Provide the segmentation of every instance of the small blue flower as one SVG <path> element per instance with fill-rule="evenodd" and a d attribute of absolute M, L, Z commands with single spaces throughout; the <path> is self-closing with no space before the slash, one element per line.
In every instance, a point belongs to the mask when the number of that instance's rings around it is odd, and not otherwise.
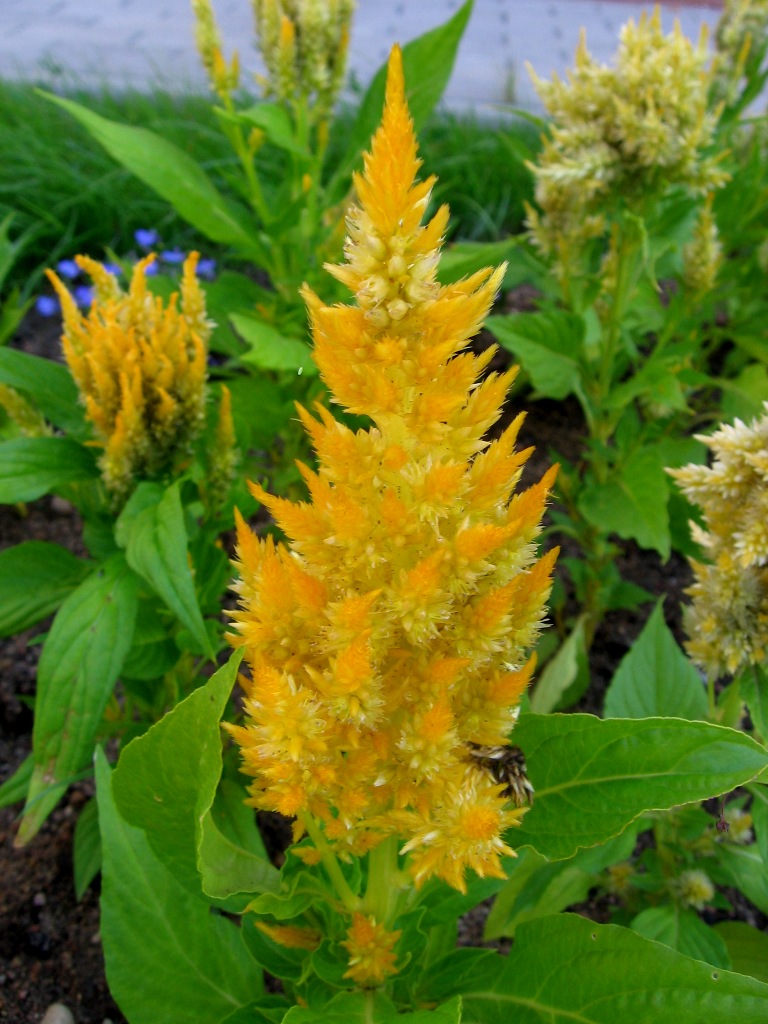
<path fill-rule="evenodd" d="M 114 276 L 118 277 L 122 275 L 123 272 L 122 267 L 117 264 L 111 263 L 103 263 L 104 269 Z"/>
<path fill-rule="evenodd" d="M 158 274 L 160 269 L 157 262 L 155 261 L 145 267 L 145 276 L 154 276 Z"/>
<path fill-rule="evenodd" d="M 71 280 L 75 279 L 80 276 L 81 270 L 75 261 L 71 259 L 65 259 L 58 262 L 57 267 L 59 274 Z"/>
<path fill-rule="evenodd" d="M 216 273 L 216 260 L 212 258 L 201 258 L 198 263 L 196 272 L 199 277 L 208 280 L 214 280 Z"/>
<path fill-rule="evenodd" d="M 174 250 L 166 250 L 161 253 L 161 259 L 165 262 L 171 264 L 182 264 L 186 257 L 185 253 L 178 249 Z"/>
<path fill-rule="evenodd" d="M 155 229 L 147 229 L 139 228 L 134 233 L 134 237 L 137 244 L 144 249 L 150 249 L 157 244 L 159 238 L 158 233 Z"/>
<path fill-rule="evenodd" d="M 82 285 L 75 288 L 73 292 L 73 296 L 78 307 L 85 309 L 89 308 L 91 306 L 93 299 L 93 291 L 91 287 Z"/>
<path fill-rule="evenodd" d="M 41 295 L 36 299 L 35 308 L 39 315 L 46 317 L 51 317 L 56 315 L 60 310 L 60 304 L 57 297 L 49 295 Z"/>

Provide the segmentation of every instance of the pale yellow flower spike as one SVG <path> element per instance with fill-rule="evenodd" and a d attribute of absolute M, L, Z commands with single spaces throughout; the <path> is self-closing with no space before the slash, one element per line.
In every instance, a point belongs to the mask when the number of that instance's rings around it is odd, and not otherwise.
<path fill-rule="evenodd" d="M 396 47 L 390 61 L 383 120 L 356 183 L 358 202 L 349 213 L 345 265 L 328 268 L 355 293 L 353 305 L 327 306 L 307 288 L 316 362 L 335 402 L 369 417 L 374 426 L 356 433 L 318 405 L 316 418 L 300 407 L 298 412 L 318 454 L 318 471 L 300 465 L 310 500 L 295 503 L 250 486 L 289 538 L 288 547 L 257 538 L 238 520 L 239 609 L 234 615 L 232 643 L 245 646 L 252 679 L 246 683 L 246 725 L 229 727 L 241 748 L 253 806 L 289 814 L 310 814 L 321 821 L 326 840 L 339 856 L 362 855 L 390 836 L 400 837 L 417 884 L 435 875 L 464 890 L 467 868 L 481 875 L 501 876 L 501 858 L 512 853 L 501 836 L 524 812 L 510 809 L 502 787 L 480 767 L 468 744 L 505 744 L 534 664 L 527 649 L 536 641 L 548 596 L 554 552 L 537 561 L 534 545 L 554 471 L 521 496 L 513 493 L 527 455 L 513 450 L 521 416 L 492 443 L 485 433 L 497 419 L 514 373 L 484 375 L 494 349 L 480 356 L 461 351 L 487 315 L 505 268 L 489 269 L 448 287 L 438 285 L 437 270 L 447 210 L 422 226 L 433 178 L 419 184 L 416 139 L 405 99 L 401 54 Z M 372 961 L 356 946 L 349 974 L 362 985 L 379 983 L 376 925 L 365 917 L 357 925 L 363 947 L 370 939 Z"/>

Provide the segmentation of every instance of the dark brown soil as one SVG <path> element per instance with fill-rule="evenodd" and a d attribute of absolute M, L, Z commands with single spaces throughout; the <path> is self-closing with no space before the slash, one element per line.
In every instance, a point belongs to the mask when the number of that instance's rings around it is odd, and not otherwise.
<path fill-rule="evenodd" d="M 13 849 L 19 806 L 0 810 L 0 1022 L 19 1024 L 39 1021 L 48 1005 L 60 1000 L 73 1010 L 77 1024 L 120 1024 L 125 1020 L 110 997 L 106 984 L 99 933 L 98 879 L 78 904 L 75 898 L 71 857 L 73 831 L 77 816 L 93 789 L 88 782 L 75 786 L 29 847 L 21 851 Z M 33 697 L 37 647 L 29 645 L 38 629 L 0 643 L 0 783 L 9 777 L 30 751 L 32 715 L 28 701 Z M 577 405 L 567 402 L 532 402 L 514 395 L 513 409 L 529 408 L 520 447 L 537 446 L 526 470 L 525 485 L 539 478 L 550 463 L 552 450 L 572 458 L 578 450 L 581 420 Z M 24 510 L 0 505 L 0 549 L 31 538 L 55 541 L 80 554 L 82 550 L 76 513 L 59 499 L 44 498 Z M 630 612 L 610 613 L 597 635 L 591 657 L 593 685 L 579 709 L 599 712 L 603 693 L 617 665 L 641 630 L 651 605 Z M 690 574 L 686 563 L 676 557 L 663 566 L 656 556 L 626 543 L 622 548 L 621 569 L 626 578 L 655 595 L 667 595 L 666 608 L 679 635 L 678 608 Z M 18 337 L 25 350 L 51 356 L 56 349 L 57 327 L 31 316 Z M 280 823 L 270 822 L 267 838 L 273 849 Z M 499 355 L 494 369 L 504 365 L 505 356 Z M 591 908 L 600 920 L 600 907 Z M 577 909 L 590 915 L 590 906 Z"/>

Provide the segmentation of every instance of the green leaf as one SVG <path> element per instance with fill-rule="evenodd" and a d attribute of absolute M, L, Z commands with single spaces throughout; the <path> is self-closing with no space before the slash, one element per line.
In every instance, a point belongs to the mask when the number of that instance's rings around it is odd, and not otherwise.
<path fill-rule="evenodd" d="M 768 863 L 768 787 L 759 783 L 755 783 L 748 787 L 753 797 L 751 812 L 757 849 L 763 861 Z"/>
<path fill-rule="evenodd" d="M 764 740 L 768 740 L 768 670 L 759 665 L 752 665 L 745 669 L 739 678 L 739 691 L 749 710 L 750 716 L 757 731 Z"/>
<path fill-rule="evenodd" d="M 518 238 L 510 237 L 497 242 L 460 242 L 453 244 L 442 253 L 438 270 L 438 274 L 441 284 L 451 284 L 486 268 L 494 268 L 501 264 L 520 244 Z"/>
<path fill-rule="evenodd" d="M 504 862 L 508 879 L 494 901 L 484 929 L 484 940 L 490 940 L 504 936 L 513 937 L 518 926 L 526 921 L 558 912 L 575 903 L 581 902 L 596 884 L 601 871 L 608 866 L 625 860 L 632 854 L 636 841 L 635 829 L 627 829 L 622 835 L 598 847 L 580 851 L 568 860 L 551 863 L 529 847 L 521 850 L 518 857 Z"/>
<path fill-rule="evenodd" d="M 77 437 L 84 436 L 87 430 L 82 407 L 79 402 L 77 388 L 68 370 L 63 364 L 3 346 L 0 350 L 0 382 L 26 393 L 36 406 L 52 424 Z"/>
<path fill-rule="evenodd" d="M 71 100 L 41 92 L 43 96 L 69 112 L 106 150 L 114 159 L 169 202 L 182 218 L 212 241 L 231 246 L 264 266 L 263 248 L 257 236 L 257 229 L 246 209 L 222 196 L 197 162 L 177 146 L 145 128 L 119 124 L 101 116 Z"/>
<path fill-rule="evenodd" d="M 755 843 L 747 847 L 730 844 L 722 844 L 716 864 L 708 865 L 708 872 L 716 883 L 736 887 L 764 913 L 768 915 L 768 868 L 762 858 L 758 847 Z"/>
<path fill-rule="evenodd" d="M 306 147 L 297 139 L 292 120 L 287 110 L 281 105 L 270 103 L 260 103 L 236 112 L 237 118 L 261 129 L 270 141 L 279 147 L 300 157 L 308 158 L 310 155 Z"/>
<path fill-rule="evenodd" d="M 22 762 L 11 776 L 4 781 L 0 788 L 0 809 L 26 799 L 34 767 L 34 758 L 31 752 Z"/>
<path fill-rule="evenodd" d="M 604 712 L 606 718 L 676 717 L 692 720 L 704 720 L 707 716 L 707 699 L 702 679 L 697 671 L 681 650 L 664 620 L 663 602 L 659 601 L 638 638 L 620 664 L 607 691 Z"/>
<path fill-rule="evenodd" d="M 529 845 L 551 860 L 568 858 L 579 848 L 593 846 L 619 834 L 627 825 L 646 810 L 663 809 L 720 795 L 754 778 L 768 763 L 768 752 L 744 733 L 709 723 L 657 718 L 638 720 L 617 719 L 603 720 L 585 714 L 553 715 L 522 714 L 512 736 L 525 752 L 529 775 L 536 792 L 535 803 L 508 838 L 517 846 Z"/>
<path fill-rule="evenodd" d="M 638 935 L 628 929 L 612 925 L 598 925 L 579 916 L 567 914 L 540 919 L 521 926 L 509 957 L 493 956 L 476 960 L 469 970 L 453 970 L 450 957 L 435 966 L 419 994 L 422 999 L 438 1000 L 454 994 L 463 996 L 463 1024 L 589 1024 L 614 1024 L 621 1020 L 637 1024 L 699 1024 L 703 1021 L 719 1019 L 747 1024 L 763 1024 L 768 1016 L 768 984 L 714 968 Z"/>
<path fill-rule="evenodd" d="M 106 973 L 111 992 L 131 1024 L 156 1024 L 173 1019 L 188 1024 L 215 1024 L 263 993 L 263 981 L 246 949 L 239 928 L 225 917 L 212 913 L 207 902 L 190 894 L 156 858 L 143 832 L 127 824 L 119 813 L 113 797 L 109 767 L 102 751 L 98 750 L 96 762 L 100 830 L 103 838 L 103 869 L 100 928 L 104 949 Z"/>
<path fill-rule="evenodd" d="M 115 556 L 85 580 L 65 601 L 58 612 L 42 650 L 38 671 L 33 740 L 35 766 L 16 843 L 21 847 L 35 835 L 72 780 L 91 765 L 96 736 L 107 704 L 131 643 L 136 615 L 138 581 L 121 556 Z"/>
<path fill-rule="evenodd" d="M 693 910 L 688 910 L 672 904 L 667 904 L 662 906 L 648 908 L 636 916 L 631 923 L 631 928 L 640 935 L 659 942 L 692 958 L 728 970 L 732 967 L 726 945 L 722 938 L 711 928 L 703 922 Z"/>
<path fill-rule="evenodd" d="M 658 551 L 663 559 L 669 558 L 670 549 L 669 519 L 667 509 L 669 488 L 663 464 L 657 452 L 650 449 L 640 449 L 634 453 L 605 484 L 594 482 L 583 488 L 578 500 L 578 507 L 589 523 L 596 527 L 604 534 L 615 533 L 622 538 L 635 540 L 640 546 Z"/>
<path fill-rule="evenodd" d="M 724 921 L 714 926 L 715 931 L 725 943 L 734 971 L 757 979 L 763 982 L 768 982 L 768 934 L 740 921 Z"/>
<path fill-rule="evenodd" d="M 263 289 L 250 278 L 240 273 L 226 270 L 219 273 L 214 281 L 204 283 L 207 315 L 216 323 L 209 344 L 211 349 L 237 357 L 243 352 L 243 343 L 230 328 L 228 322 L 229 315 L 234 312 L 252 310 L 264 297 Z"/>
<path fill-rule="evenodd" d="M 257 918 L 251 913 L 244 916 L 242 923 L 243 939 L 252 957 L 261 967 L 275 977 L 285 981 L 298 982 L 305 973 L 305 966 L 311 954 L 308 949 L 290 948 L 275 941 L 257 926 Z"/>
<path fill-rule="evenodd" d="M 458 48 L 473 7 L 473 0 L 467 0 L 448 21 L 404 45 L 402 50 L 406 95 L 410 112 L 418 132 L 432 112 L 441 97 L 451 75 Z M 330 201 L 339 201 L 348 189 L 350 172 L 361 163 L 361 153 L 369 147 L 372 136 L 381 122 L 385 90 L 387 67 L 386 62 L 375 74 L 360 105 L 345 155 L 340 161 L 329 187 Z"/>
<path fill-rule="evenodd" d="M 560 310 L 543 312 L 522 313 L 505 316 L 492 316 L 487 319 L 486 326 L 504 348 L 511 352 L 530 376 L 536 391 L 547 398 L 562 399 L 571 394 L 578 394 L 581 389 L 580 357 L 585 334 L 584 320 L 578 315 Z"/>
<path fill-rule="evenodd" d="M 143 829 L 156 856 L 174 875 L 178 883 L 194 894 L 200 894 L 201 886 L 198 859 L 204 827 L 203 822 L 213 804 L 221 769 L 221 740 L 219 722 L 235 683 L 242 653 L 233 655 L 229 662 L 215 673 L 206 685 L 196 690 L 145 733 L 125 747 L 114 775 L 114 795 L 121 813 L 129 824 Z M 278 872 L 264 861 L 263 879 L 265 887 L 278 888 Z"/>
<path fill-rule="evenodd" d="M 178 619 L 192 634 L 199 648 L 212 660 L 216 659 L 211 644 L 196 597 L 193 577 L 187 554 L 187 537 L 179 485 L 174 484 L 165 490 L 159 503 L 150 505 L 129 521 L 118 522 L 118 537 L 124 523 L 128 522 L 126 530 L 126 558 L 131 568 L 143 578 L 163 600 Z M 127 516 L 133 511 L 130 503 L 122 515 Z"/>
<path fill-rule="evenodd" d="M 269 863 L 256 823 L 254 810 L 244 804 L 245 793 L 244 784 L 227 779 L 221 780 L 212 809 L 202 818 L 202 836 L 198 859 L 203 891 L 212 898 L 223 899 L 238 893 L 250 894 L 278 890 L 280 873 Z"/>
<path fill-rule="evenodd" d="M 311 357 L 311 350 L 305 342 L 297 338 L 285 335 L 277 328 L 253 316 L 246 314 L 232 314 L 230 318 L 230 322 L 248 345 L 248 350 L 241 355 L 242 362 L 267 370 L 292 371 L 310 376 L 319 373 Z"/>
<path fill-rule="evenodd" d="M 578 692 L 573 701 L 578 699 L 585 690 L 589 682 L 589 672 L 584 631 L 585 617 L 580 616 L 571 632 L 552 658 L 548 661 L 540 675 L 531 696 L 530 709 L 537 714 L 545 714 L 567 705 L 565 697 L 575 687 Z"/>
<path fill-rule="evenodd" d="M 8 504 L 35 500 L 45 494 L 59 489 L 63 485 L 93 478 L 99 475 L 93 453 L 79 443 L 64 437 L 47 437 L 35 438 L 19 437 L 0 443 L 0 503 Z"/>
<path fill-rule="evenodd" d="M 73 853 L 73 866 L 75 891 L 78 902 L 82 899 L 90 884 L 101 868 L 101 842 L 99 830 L 97 801 L 92 798 L 83 808 L 78 817 L 74 832 Z"/>
<path fill-rule="evenodd" d="M 458 1024 L 462 1021 L 461 1000 L 458 996 L 432 1010 L 419 1010 L 411 1012 L 398 1013 L 394 1006 L 379 993 L 345 992 L 337 995 L 320 1010 L 295 1006 L 283 1017 L 283 1024 L 402 1024 Z"/>
<path fill-rule="evenodd" d="M 80 584 L 93 567 L 57 544 L 38 541 L 27 541 L 0 552 L 0 636 L 10 636 L 28 628 L 55 611 L 76 586 Z"/>

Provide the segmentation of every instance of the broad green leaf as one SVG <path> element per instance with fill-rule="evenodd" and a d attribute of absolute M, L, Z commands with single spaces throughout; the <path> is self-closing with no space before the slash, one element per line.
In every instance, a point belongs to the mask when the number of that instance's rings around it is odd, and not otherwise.
<path fill-rule="evenodd" d="M 73 853 L 73 867 L 75 891 L 78 902 L 82 899 L 91 882 L 101 869 L 101 843 L 98 820 L 98 810 L 96 801 L 93 797 L 83 808 L 78 817 L 74 832 Z"/>
<path fill-rule="evenodd" d="M 605 483 L 592 482 L 583 489 L 578 501 L 578 507 L 588 522 L 606 534 L 615 533 L 621 538 L 634 540 L 642 547 L 655 550 L 665 559 L 670 555 L 669 517 L 667 510 L 669 487 L 663 464 L 657 452 L 650 449 L 640 449 Z"/>
<path fill-rule="evenodd" d="M 0 503 L 8 504 L 35 500 L 45 494 L 60 489 L 63 485 L 98 477 L 98 471 L 92 451 L 78 443 L 65 437 L 47 437 L 35 438 L 19 437 L 0 443 Z"/>
<path fill-rule="evenodd" d="M 764 404 L 768 399 L 768 370 L 763 361 L 746 365 L 734 380 L 721 379 L 717 382 L 723 390 L 720 409 L 720 418 L 722 422 L 731 422 L 738 417 L 747 423 L 763 414 Z"/>
<path fill-rule="evenodd" d="M 298 156 L 306 158 L 310 156 L 306 146 L 301 144 L 297 138 L 290 115 L 284 107 L 273 103 L 260 103 L 250 107 L 237 111 L 237 118 L 261 129 L 270 141 L 279 147 Z"/>
<path fill-rule="evenodd" d="M 243 783 L 222 778 L 212 807 L 202 819 L 202 836 L 198 860 L 204 893 L 213 898 L 224 899 L 238 893 L 251 894 L 266 891 L 277 891 L 279 873 L 269 862 L 256 822 L 254 810 L 244 804 L 245 791 Z"/>
<path fill-rule="evenodd" d="M 67 111 L 99 142 L 114 159 L 169 202 L 186 221 L 212 241 L 231 246 L 263 265 L 263 248 L 258 238 L 257 229 L 245 208 L 222 196 L 197 162 L 177 146 L 145 128 L 119 124 L 93 112 L 73 101 L 42 92 L 41 94 Z"/>
<path fill-rule="evenodd" d="M 461 998 L 458 996 L 431 1010 L 420 1010 L 402 1013 L 398 1013 L 395 1007 L 378 992 L 373 994 L 356 993 L 341 993 L 335 997 L 320 1010 L 295 1006 L 284 1017 L 283 1024 L 402 1024 L 459 1024 L 463 1019 L 461 1009 Z"/>
<path fill-rule="evenodd" d="M 27 541 L 0 552 L 0 636 L 10 636 L 28 628 L 55 611 L 76 586 L 92 571 L 93 567 L 57 544 L 38 541 Z"/>
<path fill-rule="evenodd" d="M 232 356 L 239 357 L 244 348 L 243 342 L 234 334 L 227 321 L 232 312 L 253 310 L 257 303 L 264 300 L 264 290 L 250 278 L 238 272 L 224 270 L 211 282 L 204 282 L 207 315 L 216 323 L 209 344 L 213 351 L 220 351 Z"/>
<path fill-rule="evenodd" d="M 585 334 L 584 320 L 578 315 L 560 310 L 543 312 L 514 314 L 507 316 L 492 316 L 487 319 L 486 326 L 504 348 L 508 350 L 530 376 L 536 391 L 548 398 L 562 399 L 571 394 L 579 394 L 581 387 L 580 357 Z"/>
<path fill-rule="evenodd" d="M 34 767 L 34 758 L 31 752 L 22 762 L 11 776 L 4 781 L 0 788 L 0 809 L 26 799 Z"/>
<path fill-rule="evenodd" d="M 691 959 L 659 943 L 641 937 L 630 930 L 612 925 L 599 925 L 576 915 L 568 914 L 539 919 L 520 926 L 510 955 L 478 958 L 462 970 L 454 955 L 435 965 L 418 996 L 425 1000 L 439 1000 L 451 995 L 462 995 L 463 1024 L 614 1024 L 620 1020 L 640 1024 L 696 1024 L 715 1019 L 750 1024 L 763 1024 L 768 1017 L 768 985 Z"/>
<path fill-rule="evenodd" d="M 258 927 L 255 915 L 248 913 L 243 917 L 242 924 L 243 939 L 251 955 L 258 964 L 272 975 L 284 981 L 298 982 L 306 972 L 306 964 L 312 952 L 306 949 L 289 947 L 275 941 Z"/>
<path fill-rule="evenodd" d="M 711 928 L 692 910 L 684 909 L 674 904 L 666 904 L 662 906 L 648 908 L 636 916 L 631 923 L 631 928 L 639 934 L 663 944 L 693 959 L 702 961 L 727 970 L 732 968 L 726 945 L 722 938 Z"/>
<path fill-rule="evenodd" d="M 77 388 L 69 371 L 63 364 L 3 346 L 0 350 L 0 382 L 26 393 L 37 407 L 50 422 L 78 438 L 85 435 L 86 431 L 83 409 L 79 402 Z"/>
<path fill-rule="evenodd" d="M 753 665 L 746 668 L 740 676 L 738 681 L 740 694 L 747 705 L 755 728 L 764 741 L 768 741 L 768 670 L 761 666 Z"/>
<path fill-rule="evenodd" d="M 200 650 L 214 661 L 214 655 L 196 596 L 194 582 L 187 555 L 187 539 L 179 485 L 175 484 L 165 489 L 162 499 L 155 505 L 151 505 L 135 516 L 127 529 L 126 558 L 131 568 L 143 578 L 164 601 L 178 619 L 192 634 Z"/>
<path fill-rule="evenodd" d="M 578 699 L 587 687 L 578 685 L 581 679 L 588 685 L 589 676 L 584 629 L 585 618 L 580 616 L 572 631 L 552 658 L 548 661 L 540 675 L 531 696 L 530 709 L 537 714 L 546 714 L 564 705 L 564 697 L 574 686 L 582 691 L 573 700 Z"/>
<path fill-rule="evenodd" d="M 514 937 L 516 928 L 523 922 L 558 912 L 584 899 L 591 888 L 595 886 L 600 872 L 608 866 L 625 860 L 632 854 L 636 841 L 636 830 L 628 829 L 621 835 L 600 846 L 580 851 L 567 860 L 551 863 L 530 847 L 522 849 L 517 858 L 506 860 L 504 864 L 508 879 L 496 897 L 486 922 L 484 936 L 486 940 L 502 937 Z"/>
<path fill-rule="evenodd" d="M 317 374 L 318 370 L 311 357 L 311 351 L 308 345 L 300 339 L 285 335 L 276 327 L 248 314 L 233 314 L 230 318 L 230 322 L 248 345 L 248 350 L 241 355 L 241 360 L 260 369 L 286 371 L 293 371 L 309 376 Z"/>
<path fill-rule="evenodd" d="M 661 600 L 654 609 L 640 635 L 620 664 L 607 691 L 604 712 L 606 718 L 620 718 L 675 717 L 693 720 L 704 720 L 707 716 L 707 699 L 702 679 L 697 671 L 681 650 L 664 620 Z"/>
<path fill-rule="evenodd" d="M 225 917 L 212 913 L 206 901 L 190 894 L 174 875 L 158 861 L 142 830 L 128 825 L 120 814 L 113 798 L 109 766 L 102 751 L 98 750 L 96 768 L 100 829 L 103 839 L 103 868 L 100 927 L 109 989 L 131 1024 L 152 1024 L 173 1020 L 190 1024 L 217 1024 L 237 1009 L 263 993 L 262 976 L 245 948 L 239 928 Z"/>
<path fill-rule="evenodd" d="M 754 978 L 768 984 L 768 934 L 740 921 L 724 921 L 714 926 L 715 931 L 725 943 L 734 971 Z"/>
<path fill-rule="evenodd" d="M 143 829 L 156 856 L 174 875 L 178 883 L 194 894 L 200 894 L 201 886 L 198 859 L 203 833 L 203 821 L 213 804 L 221 769 L 221 740 L 219 722 L 235 683 L 241 655 L 236 654 L 202 687 L 196 690 L 145 733 L 126 746 L 114 775 L 114 793 L 120 812 L 129 824 Z M 264 860 L 262 888 L 277 888 L 278 872 Z"/>
<path fill-rule="evenodd" d="M 716 862 L 708 866 L 708 874 L 719 884 L 735 886 L 764 913 L 768 915 L 768 867 L 762 858 L 757 843 L 746 847 L 732 844 L 723 844 Z"/>
<path fill-rule="evenodd" d="M 486 268 L 496 268 L 520 245 L 518 239 L 511 237 L 498 242 L 459 242 L 452 245 L 442 253 L 438 270 L 439 281 L 443 284 L 450 284 Z"/>
<path fill-rule="evenodd" d="M 418 133 L 440 99 L 451 75 L 458 48 L 473 7 L 473 0 L 467 0 L 448 21 L 404 45 L 402 50 L 406 95 L 410 112 Z M 361 162 L 361 153 L 368 149 L 372 136 L 380 124 L 384 100 L 387 67 L 385 63 L 375 74 L 361 103 L 345 154 L 341 161 L 329 187 L 331 201 L 340 201 L 349 186 L 349 175 Z"/>
<path fill-rule="evenodd" d="M 281 1024 L 286 1013 L 290 1009 L 292 1004 L 282 995 L 265 995 L 261 999 L 252 1001 L 245 1006 L 235 1011 L 224 1019 L 220 1024 Z"/>
<path fill-rule="evenodd" d="M 35 766 L 16 843 L 21 847 L 34 836 L 71 781 L 91 765 L 96 736 L 107 704 L 131 643 L 136 615 L 138 580 L 121 556 L 116 556 L 89 577 L 68 597 L 59 610 L 42 650 L 38 670 L 33 742 Z"/>
<path fill-rule="evenodd" d="M 768 751 L 745 734 L 714 724 L 661 718 L 601 720 L 586 714 L 553 715 L 522 714 L 512 736 L 525 752 L 529 775 L 536 792 L 535 803 L 508 837 L 515 846 L 529 845 L 551 860 L 565 859 L 581 847 L 591 847 L 619 834 L 627 825 L 646 810 L 663 809 L 720 795 L 754 778 L 768 763 Z"/>
<path fill-rule="evenodd" d="M 263 448 L 268 449 L 274 442 L 276 437 L 295 416 L 295 408 L 286 393 L 268 374 L 250 374 L 236 377 L 228 383 L 232 399 L 232 412 L 238 438 L 242 439 L 245 447 Z"/>
<path fill-rule="evenodd" d="M 757 782 L 748 787 L 753 797 L 751 812 L 757 849 L 764 862 L 768 865 L 768 787 Z"/>

